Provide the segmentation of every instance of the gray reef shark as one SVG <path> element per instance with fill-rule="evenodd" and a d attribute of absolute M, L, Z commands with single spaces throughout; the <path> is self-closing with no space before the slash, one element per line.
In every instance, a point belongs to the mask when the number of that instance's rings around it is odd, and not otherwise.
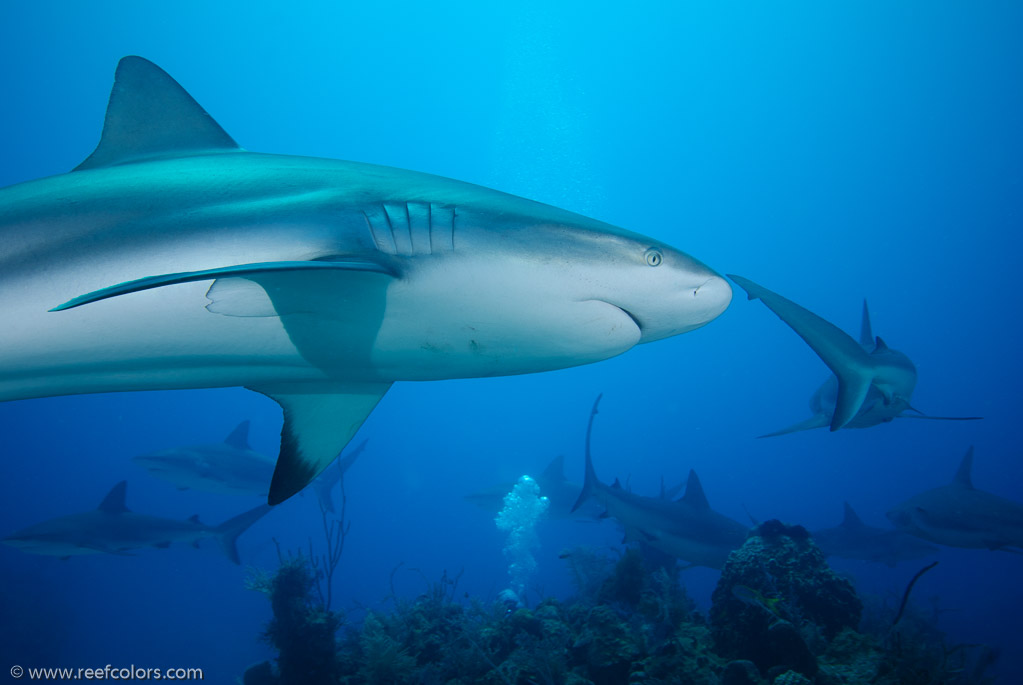
<path fill-rule="evenodd" d="M 592 497 L 604 507 L 607 515 L 617 519 L 625 531 L 624 542 L 637 542 L 646 544 L 664 553 L 688 562 L 690 566 L 704 566 L 717 569 L 722 568 L 730 552 L 742 546 L 749 529 L 738 522 L 712 510 L 696 473 L 690 470 L 685 493 L 679 500 L 672 500 L 665 497 L 646 497 L 629 492 L 616 480 L 611 487 L 599 481 L 594 469 L 590 450 L 593 421 L 598 412 L 599 396 L 592 409 L 587 430 L 585 454 L 586 466 L 584 485 L 575 505 L 575 510 Z"/>
<path fill-rule="evenodd" d="M 844 505 L 844 518 L 840 525 L 810 533 L 812 537 L 825 555 L 881 563 L 891 567 L 902 561 L 918 559 L 937 553 L 939 549 L 901 531 L 874 527 L 864 524 L 847 501 Z"/>
<path fill-rule="evenodd" d="M 267 500 L 275 505 L 302 489 L 342 451 L 393 382 L 513 375 L 559 369 L 610 359 L 634 346 L 695 330 L 722 314 L 732 297 L 729 283 L 701 262 L 657 240 L 563 210 L 471 184 L 422 173 L 353 162 L 248 152 L 242 149 L 180 85 L 153 63 L 132 55 L 118 64 L 99 145 L 73 172 L 0 189 L 0 310 L 4 323 L 0 360 L 0 401 L 84 393 L 243 386 L 273 398 L 283 409 L 282 445 Z"/>
<path fill-rule="evenodd" d="M 131 459 L 155 476 L 173 484 L 180 490 L 192 489 L 205 492 L 267 496 L 274 470 L 274 461 L 252 449 L 248 441 L 250 422 L 246 420 L 239 423 L 223 442 L 179 447 L 136 456 Z M 357 447 L 337 459 L 337 468 L 328 468 L 312 482 L 312 486 L 322 508 L 330 513 L 334 511 L 331 490 L 363 450 L 367 441 L 363 440 Z"/>
<path fill-rule="evenodd" d="M 827 426 L 833 431 L 843 428 L 865 428 L 889 422 L 896 418 L 910 418 L 940 420 L 975 420 L 982 417 L 941 417 L 924 415 L 909 404 L 917 379 L 916 368 L 905 354 L 889 348 L 880 337 L 873 337 L 867 306 L 864 301 L 860 338 L 859 342 L 834 325 L 799 305 L 743 277 L 729 274 L 730 278 L 747 292 L 749 300 L 759 299 L 806 342 L 834 374 L 811 396 L 810 405 L 813 416 L 792 426 L 761 436 L 770 437 Z M 903 415 L 908 410 L 916 414 Z"/>
<path fill-rule="evenodd" d="M 126 508 L 126 481 L 121 481 L 111 489 L 96 510 L 63 516 L 30 526 L 6 537 L 0 541 L 29 553 L 62 557 L 100 553 L 127 555 L 133 550 L 145 548 L 165 548 L 177 541 L 198 546 L 199 541 L 206 538 L 216 538 L 229 559 L 236 564 L 240 563 L 236 545 L 237 538 L 271 509 L 269 505 L 260 505 L 217 526 L 204 525 L 197 516 L 181 521 L 134 513 Z"/>
<path fill-rule="evenodd" d="M 971 477 L 973 450 L 972 445 L 964 457 L 951 484 L 926 491 L 910 498 L 887 512 L 888 519 L 900 530 L 928 541 L 954 547 L 987 549 L 1023 553 L 1023 504 L 977 489 L 973 486 Z"/>

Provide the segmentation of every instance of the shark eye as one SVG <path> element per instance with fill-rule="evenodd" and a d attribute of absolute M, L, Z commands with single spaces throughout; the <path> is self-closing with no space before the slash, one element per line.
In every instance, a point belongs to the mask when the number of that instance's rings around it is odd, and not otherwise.
<path fill-rule="evenodd" d="M 663 259 L 662 253 L 657 248 L 649 248 L 645 254 L 645 259 L 647 264 L 652 267 L 658 266 L 662 263 Z"/>

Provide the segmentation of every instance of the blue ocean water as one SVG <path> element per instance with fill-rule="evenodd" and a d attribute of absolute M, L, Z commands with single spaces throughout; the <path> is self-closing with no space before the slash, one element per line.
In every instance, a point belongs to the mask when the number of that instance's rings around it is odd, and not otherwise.
<path fill-rule="evenodd" d="M 973 483 L 983 489 L 1023 502 L 1017 390 L 1023 383 L 1016 298 L 1023 188 L 1023 7 L 1014 3 L 789 3 L 783 6 L 688 3 L 609 4 L 527 2 L 496 6 L 479 3 L 41 3 L 0 7 L 0 186 L 69 171 L 95 148 L 117 59 L 132 53 L 166 68 L 246 149 L 367 161 L 458 178 L 549 203 L 656 237 L 689 253 L 721 272 L 742 273 L 856 334 L 862 298 L 870 301 L 875 333 L 912 358 L 920 374 L 913 405 L 933 415 L 984 415 L 983 422 L 898 421 L 867 430 L 815 431 L 765 440 L 754 437 L 808 417 L 807 399 L 828 372 L 807 346 L 758 302 L 747 302 L 738 287 L 730 310 L 702 330 L 647 345 L 600 364 L 515 378 L 396 384 L 362 428 L 370 446 L 345 478 L 351 531 L 336 579 L 336 605 L 358 619 L 364 608 L 386 608 L 389 594 L 416 597 L 430 580 L 461 572 L 458 591 L 489 598 L 508 584 L 504 539 L 490 515 L 463 501 L 464 494 L 541 469 L 557 454 L 565 455 L 569 478 L 581 483 L 583 435 L 593 398 L 605 393 L 593 440 L 597 473 L 648 494 L 696 469 L 714 508 L 738 520 L 777 518 L 813 529 L 837 524 L 847 499 L 868 524 L 886 526 L 884 512 L 910 495 L 949 481 L 969 445 L 976 447 Z M 239 540 L 244 566 L 232 566 L 210 544 L 198 551 L 182 545 L 126 557 L 95 555 L 61 561 L 0 546 L 0 674 L 10 665 L 198 666 L 215 682 L 231 682 L 248 665 L 273 655 L 258 637 L 271 612 L 264 596 L 243 588 L 248 567 L 274 569 L 278 551 L 322 541 L 321 517 L 312 497 L 298 497 L 274 511 Z M 219 523 L 259 500 L 177 491 L 130 462 L 133 455 L 177 445 L 220 441 L 241 419 L 252 419 L 252 447 L 275 455 L 282 416 L 272 401 L 239 388 L 50 398 L 0 404 L 4 465 L 0 485 L 0 536 L 47 518 L 94 508 L 115 482 L 128 479 L 128 506 L 140 512 Z M 939 624 L 953 642 L 987 643 L 1004 649 L 998 668 L 1008 682 L 1023 681 L 1021 557 L 1005 553 L 944 548 L 913 597 L 941 608 Z M 550 596 L 574 591 L 560 551 L 576 543 L 617 546 L 621 535 L 612 524 L 547 521 L 541 526 L 536 586 Z M 920 565 L 888 567 L 832 559 L 864 592 L 897 598 Z M 697 568 L 682 575 L 688 591 L 706 608 L 718 572 Z"/>

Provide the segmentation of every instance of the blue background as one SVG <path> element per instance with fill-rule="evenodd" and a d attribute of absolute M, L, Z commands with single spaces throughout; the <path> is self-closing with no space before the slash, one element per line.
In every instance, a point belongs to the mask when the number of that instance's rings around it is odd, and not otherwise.
<path fill-rule="evenodd" d="M 599 365 L 523 377 L 396 385 L 362 428 L 370 446 L 346 478 L 352 529 L 336 580 L 337 602 L 357 621 L 365 607 L 386 609 L 391 569 L 397 595 L 414 598 L 429 580 L 464 569 L 458 590 L 490 598 L 508 582 L 494 517 L 462 501 L 464 494 L 541 468 L 564 453 L 570 480 L 581 481 L 584 425 L 595 394 L 606 393 L 594 435 L 596 470 L 604 481 L 629 478 L 635 491 L 655 494 L 662 475 L 674 483 L 695 467 L 714 508 L 744 522 L 743 505 L 757 518 L 777 517 L 813 528 L 835 525 L 848 499 L 867 523 L 886 526 L 884 511 L 913 493 L 948 482 L 969 444 L 976 444 L 975 485 L 1021 502 L 1018 266 L 1023 222 L 1023 5 L 1014 2 L 700 3 L 452 3 L 41 2 L 0 4 L 0 186 L 65 172 L 85 158 L 96 144 L 117 59 L 142 54 L 177 78 L 243 147 L 254 150 L 360 160 L 451 176 L 565 207 L 666 241 L 723 272 L 744 274 L 856 334 L 862 297 L 870 299 L 875 333 L 914 359 L 920 373 L 913 404 L 929 414 L 986 416 L 983 422 L 900 421 L 868 430 L 816 431 L 767 440 L 753 437 L 807 417 L 806 399 L 828 373 L 811 351 L 766 308 L 737 294 L 728 312 L 703 330 L 639 348 Z M 127 558 L 99 555 L 63 561 L 0 547 L 0 674 L 10 665 L 203 667 L 209 681 L 226 682 L 271 652 L 257 638 L 271 611 L 263 596 L 243 589 L 246 568 L 230 565 L 210 543 L 205 550 L 176 547 Z M 253 419 L 252 446 L 275 455 L 281 417 L 272 401 L 240 389 L 50 398 L 1 404 L 0 535 L 50 517 L 94 508 L 116 480 L 129 479 L 128 505 L 139 512 L 218 523 L 258 501 L 173 490 L 128 461 L 133 454 L 222 439 L 243 418 Z M 951 642 L 987 642 L 1008 648 L 999 667 L 1010 679 L 1023 680 L 1021 558 L 987 551 L 942 549 L 940 566 L 919 583 L 913 597 L 925 605 L 935 596 Z M 240 539 L 244 563 L 269 570 L 277 564 L 273 538 L 290 550 L 323 540 L 314 499 L 301 496 L 274 511 Z M 618 545 L 614 525 L 550 521 L 542 527 L 537 586 L 562 597 L 573 590 L 559 551 L 572 544 Z M 882 566 L 832 560 L 864 590 L 896 600 L 919 565 Z M 682 576 L 704 608 L 718 573 L 700 568 Z"/>

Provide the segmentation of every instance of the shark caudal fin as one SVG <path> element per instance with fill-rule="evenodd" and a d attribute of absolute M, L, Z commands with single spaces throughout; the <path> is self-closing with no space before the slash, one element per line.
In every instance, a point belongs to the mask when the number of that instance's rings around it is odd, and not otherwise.
<path fill-rule="evenodd" d="M 750 300 L 759 299 L 801 337 L 831 370 L 839 380 L 836 407 L 830 422 L 830 428 L 833 432 L 843 427 L 852 420 L 860 409 L 873 381 L 873 366 L 869 354 L 856 340 L 834 325 L 799 305 L 745 278 L 729 274 L 730 278 L 746 291 Z"/>
<path fill-rule="evenodd" d="M 239 536 L 271 510 L 271 506 L 263 504 L 230 519 L 219 525 L 214 529 L 224 552 L 233 563 L 240 564 L 240 559 L 237 549 L 236 543 Z M 192 517 L 198 522 L 197 517 Z"/>
<path fill-rule="evenodd" d="M 598 412 L 599 403 L 603 394 L 599 394 L 594 402 L 589 419 L 585 441 L 585 475 L 583 487 L 578 499 L 570 510 L 574 512 L 580 508 L 585 501 L 589 498 L 599 482 L 593 466 L 591 452 L 591 438 L 594 419 Z"/>

